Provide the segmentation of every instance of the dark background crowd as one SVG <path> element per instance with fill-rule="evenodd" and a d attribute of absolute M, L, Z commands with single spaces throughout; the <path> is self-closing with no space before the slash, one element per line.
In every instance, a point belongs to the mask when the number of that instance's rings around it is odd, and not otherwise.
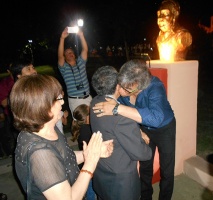
<path fill-rule="evenodd" d="M 93 1 L 88 3 L 87 1 L 70 1 L 66 0 L 58 1 L 24 1 L 13 2 L 12 4 L 8 1 L 2 2 L 1 10 L 6 10 L 9 12 L 0 12 L 0 15 L 2 20 L 0 38 L 0 73 L 6 71 L 6 67 L 14 57 L 27 55 L 33 57 L 35 66 L 47 64 L 53 65 L 57 65 L 57 48 L 61 31 L 74 20 L 81 18 L 84 20 L 83 32 L 88 43 L 89 51 L 91 56 L 124 56 L 133 55 L 137 52 L 148 53 L 153 60 L 159 58 L 156 45 L 156 40 L 159 30 L 157 26 L 157 10 L 162 0 L 141 1 L 139 6 L 138 2 L 134 0 L 130 1 L 111 1 L 103 2 Z M 194 59 L 199 60 L 199 70 L 207 76 L 213 62 L 213 37 L 212 30 L 208 31 L 212 24 L 211 19 L 213 12 L 210 4 L 210 0 L 189 1 L 179 0 L 181 10 L 179 20 L 180 24 L 191 32 L 193 40 L 186 59 Z M 68 38 L 74 41 L 76 50 L 80 52 L 79 44 L 74 34 Z M 107 47 L 110 47 L 112 54 L 107 53 Z"/>

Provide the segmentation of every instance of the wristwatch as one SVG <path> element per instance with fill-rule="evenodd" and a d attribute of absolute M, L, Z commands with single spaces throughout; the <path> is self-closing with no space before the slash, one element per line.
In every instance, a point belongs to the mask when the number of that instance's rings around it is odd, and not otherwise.
<path fill-rule="evenodd" d="M 113 109 L 112 111 L 113 115 L 117 116 L 118 114 L 118 107 L 120 104 L 118 101 L 117 103 Z"/>

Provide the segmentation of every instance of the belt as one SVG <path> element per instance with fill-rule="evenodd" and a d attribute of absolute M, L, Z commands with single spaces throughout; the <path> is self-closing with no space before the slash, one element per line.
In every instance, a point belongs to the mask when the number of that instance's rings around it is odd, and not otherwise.
<path fill-rule="evenodd" d="M 69 98 L 78 99 L 87 99 L 85 98 L 89 97 L 89 95 L 87 95 L 82 97 L 72 96 L 68 96 Z"/>

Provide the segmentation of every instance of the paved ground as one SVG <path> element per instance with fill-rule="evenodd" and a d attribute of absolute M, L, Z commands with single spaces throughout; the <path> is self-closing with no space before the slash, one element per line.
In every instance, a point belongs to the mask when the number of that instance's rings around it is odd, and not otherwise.
<path fill-rule="evenodd" d="M 175 177 L 175 184 L 173 196 L 172 200 L 213 200 L 213 192 L 208 190 L 207 190 L 199 184 L 185 175 L 183 174 L 182 174 Z M 3 174 L 0 175 L 0 193 L 4 193 L 8 195 L 8 200 L 25 200 L 24 196 L 15 177 L 14 173 L 10 170 L 10 172 Z M 158 183 L 157 183 L 155 184 L 154 185 L 154 191 L 153 200 L 157 200 L 159 190 Z"/>
<path fill-rule="evenodd" d="M 205 188 L 190 178 L 183 174 L 182 174 L 175 177 L 175 183 L 173 196 L 172 200 L 213 200 L 213 191 L 210 191 Z M 8 195 L 8 200 L 26 200 L 18 181 L 13 170 L 12 161 L 11 157 L 6 159 L 0 160 L 0 193 L 4 193 Z M 153 199 L 154 200 L 158 200 L 159 184 L 157 183 L 153 185 L 154 190 Z M 76 142 L 72 143 L 70 139 L 69 140 L 70 134 L 67 133 L 68 139 L 70 146 L 75 150 L 77 150 L 77 144 Z"/>

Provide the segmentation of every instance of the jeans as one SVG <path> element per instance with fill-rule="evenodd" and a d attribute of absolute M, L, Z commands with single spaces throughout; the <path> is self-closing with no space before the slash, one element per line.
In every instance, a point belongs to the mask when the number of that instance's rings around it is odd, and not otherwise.
<path fill-rule="evenodd" d="M 161 128 L 155 129 L 148 129 L 142 126 L 142 131 L 146 133 L 150 139 L 150 143 L 149 145 L 152 150 L 153 154 L 151 160 L 145 161 L 140 161 L 140 168 L 141 190 L 141 200 L 152 200 L 153 189 L 152 187 L 153 167 L 154 153 L 157 146 L 159 152 L 160 170 L 160 178 L 161 176 L 159 187 L 160 187 L 159 200 L 171 200 L 174 186 L 174 176 L 175 156 L 176 126 L 176 122 L 175 117 L 169 124 Z"/>
<path fill-rule="evenodd" d="M 96 194 L 93 189 L 92 183 L 92 179 L 91 178 L 86 194 L 86 200 L 95 200 L 96 198 Z"/>

